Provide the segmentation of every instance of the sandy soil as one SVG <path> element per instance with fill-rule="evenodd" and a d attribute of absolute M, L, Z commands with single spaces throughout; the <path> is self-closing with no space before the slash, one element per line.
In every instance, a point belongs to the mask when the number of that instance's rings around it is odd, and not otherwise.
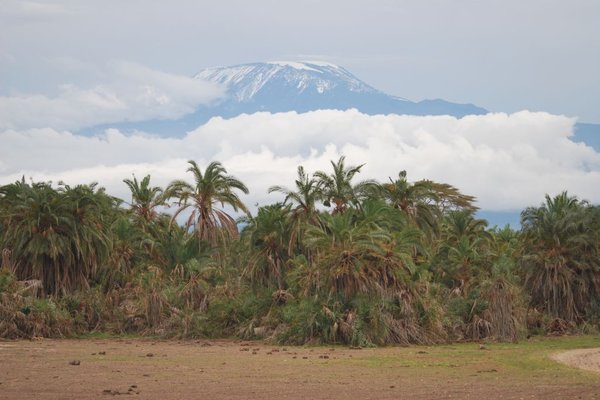
<path fill-rule="evenodd" d="M 475 358 L 451 347 L 354 349 L 339 347 L 278 347 L 246 342 L 218 341 L 183 342 L 116 339 L 104 340 L 89 339 L 85 340 L 53 340 L 0 342 L 0 399 L 99 399 L 117 396 L 154 400 L 181 399 L 425 399 L 591 399 L 600 398 L 600 381 L 589 375 L 574 379 L 569 370 L 556 366 L 548 371 L 543 368 L 525 372 L 495 360 L 493 351 L 472 350 Z"/>
<path fill-rule="evenodd" d="M 570 366 L 600 373 L 600 348 L 596 348 L 594 349 L 582 349 L 572 350 L 552 355 L 554 360 Z"/>

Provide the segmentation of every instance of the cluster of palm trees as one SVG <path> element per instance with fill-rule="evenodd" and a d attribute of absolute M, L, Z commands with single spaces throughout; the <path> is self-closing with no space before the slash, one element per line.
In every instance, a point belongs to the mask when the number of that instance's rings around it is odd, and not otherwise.
<path fill-rule="evenodd" d="M 0 247 L 3 251 L 2 266 L 18 280 L 39 280 L 50 299 L 95 290 L 114 307 L 133 301 L 138 305 L 138 313 L 117 315 L 124 327 L 177 331 L 186 335 L 208 334 L 212 335 L 269 336 L 288 342 L 324 341 L 363 344 L 433 342 L 451 339 L 492 337 L 514 341 L 529 326 L 559 320 L 574 326 L 583 323 L 596 324 L 600 318 L 600 208 L 563 193 L 523 212 L 521 231 L 493 228 L 475 215 L 474 199 L 450 185 L 426 180 L 409 183 L 405 170 L 384 184 L 373 180 L 355 181 L 363 166 L 347 165 L 344 157 L 331 162 L 331 170 L 308 173 L 300 165 L 294 187 L 271 186 L 269 192 L 282 194 L 282 201 L 261 207 L 252 215 L 239 197 L 249 189 L 216 161 L 202 169 L 194 160 L 188 163 L 193 183 L 177 179 L 164 188 L 151 185 L 151 177 L 124 179 L 131 192 L 131 201 L 125 205 L 94 184 L 74 186 L 20 181 L 0 187 Z M 236 220 L 229 211 L 244 215 Z"/>

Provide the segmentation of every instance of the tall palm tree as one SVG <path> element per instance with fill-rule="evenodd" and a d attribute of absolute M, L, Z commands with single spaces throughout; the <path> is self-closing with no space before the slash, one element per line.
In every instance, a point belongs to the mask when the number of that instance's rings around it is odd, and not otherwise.
<path fill-rule="evenodd" d="M 228 174 L 226 170 L 219 162 L 214 161 L 208 164 L 203 173 L 195 161 L 189 160 L 190 167 L 186 171 L 193 173 L 194 183 L 190 184 L 182 180 L 176 180 L 170 183 L 166 191 L 169 198 L 176 198 L 178 207 L 173 216 L 173 220 L 190 207 L 192 210 L 185 224 L 186 231 L 193 227 L 199 239 L 204 240 L 214 245 L 228 237 L 237 237 L 238 231 L 235 221 L 228 213 L 215 207 L 219 205 L 232 207 L 234 211 L 240 210 L 248 214 L 247 208 L 241 200 L 235 190 L 248 194 L 248 189 L 241 181 Z"/>
<path fill-rule="evenodd" d="M 307 174 L 302 166 L 299 166 L 297 171 L 298 175 L 297 179 L 295 180 L 296 190 L 291 190 L 281 186 L 273 186 L 268 189 L 269 193 L 277 192 L 285 194 L 284 204 L 293 204 L 294 208 L 291 212 L 291 217 L 289 222 L 291 225 L 290 239 L 288 251 L 291 255 L 296 248 L 301 245 L 303 238 L 303 233 L 307 225 L 313 225 L 318 224 L 319 214 L 316 208 L 316 204 L 319 199 L 321 194 L 321 190 L 319 182 Z"/>
<path fill-rule="evenodd" d="M 140 183 L 134 175 L 132 179 L 124 179 L 123 182 L 127 185 L 131 192 L 132 198 L 130 205 L 133 213 L 146 222 L 150 222 L 155 220 L 157 216 L 157 212 L 156 209 L 167 204 L 163 188 L 150 186 L 150 175 L 146 175 Z"/>
<path fill-rule="evenodd" d="M 285 195 L 284 203 L 291 203 L 295 205 L 294 213 L 302 217 L 300 219 L 307 221 L 312 220 L 316 212 L 316 202 L 318 201 L 320 193 L 320 188 L 319 183 L 316 179 L 312 178 L 307 174 L 302 166 L 298 166 L 298 176 L 295 181 L 296 191 L 290 190 L 282 186 L 277 185 L 269 188 L 268 193 L 279 192 Z"/>
<path fill-rule="evenodd" d="M 349 205 L 358 203 L 362 196 L 366 194 L 368 190 L 376 184 L 375 181 L 369 180 L 361 182 L 355 185 L 351 183 L 355 175 L 359 173 L 364 164 L 357 166 L 351 166 L 347 167 L 345 164 L 345 157 L 341 156 L 337 162 L 330 161 L 334 171 L 330 174 L 323 171 L 317 171 L 314 175 L 321 189 L 321 197 L 325 206 L 329 207 L 333 205 L 333 214 L 342 213 L 347 209 Z"/>

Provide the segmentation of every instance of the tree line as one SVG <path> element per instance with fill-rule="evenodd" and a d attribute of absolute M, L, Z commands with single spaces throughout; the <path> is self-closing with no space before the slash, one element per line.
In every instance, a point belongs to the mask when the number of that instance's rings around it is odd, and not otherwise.
<path fill-rule="evenodd" d="M 225 337 L 262 338 L 283 343 L 340 343 L 362 345 L 425 343 L 480 339 L 515 340 L 527 334 L 596 330 L 600 319 L 600 208 L 563 192 L 521 212 L 521 229 L 491 227 L 476 215 L 475 199 L 450 185 L 429 180 L 409 181 L 405 170 L 385 182 L 358 179 L 363 165 L 348 165 L 343 156 L 326 171 L 307 172 L 299 165 L 294 187 L 273 186 L 268 191 L 282 194 L 282 201 L 262 206 L 252 215 L 239 197 L 249 189 L 216 161 L 203 168 L 189 160 L 188 176 L 193 181 L 175 180 L 164 188 L 152 185 L 150 176 L 123 180 L 132 193 L 129 203 L 110 195 L 95 184 L 70 185 L 20 181 L 0 187 L 0 247 L 2 254 L 0 277 L 0 337 L 65 336 L 90 332 L 131 333 L 177 337 Z M 228 211 L 244 214 L 236 220 Z"/>

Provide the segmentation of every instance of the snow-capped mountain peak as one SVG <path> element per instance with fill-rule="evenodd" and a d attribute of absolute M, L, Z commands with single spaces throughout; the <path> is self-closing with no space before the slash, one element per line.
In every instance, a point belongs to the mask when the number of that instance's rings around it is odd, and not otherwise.
<path fill-rule="evenodd" d="M 225 86 L 230 97 L 241 103 L 252 102 L 265 93 L 271 93 L 275 91 L 281 94 L 289 96 L 292 92 L 296 95 L 301 94 L 323 94 L 335 89 L 342 89 L 360 93 L 376 93 L 375 89 L 366 84 L 344 69 L 331 63 L 319 61 L 269 61 L 271 62 L 245 64 L 228 67 L 215 67 L 202 70 L 194 78 L 201 79 L 220 84 Z"/>
<path fill-rule="evenodd" d="M 308 63 L 303 62 L 283 61 L 270 61 L 265 64 L 267 64 L 276 65 L 284 67 L 290 67 L 299 70 L 316 71 L 314 72 L 322 73 L 322 71 L 318 70 L 309 66 Z"/>
<path fill-rule="evenodd" d="M 156 120 L 133 123 L 124 123 L 120 126 L 123 130 L 132 129 L 170 135 L 174 132 L 182 133 L 196 128 L 215 116 L 230 118 L 244 113 L 267 112 L 273 113 L 294 111 L 299 113 L 324 109 L 335 109 L 340 110 L 355 109 L 368 114 L 449 115 L 460 117 L 471 114 L 487 113 L 485 109 L 469 104 L 458 104 L 438 99 L 415 102 L 399 97 L 389 95 L 370 86 L 342 67 L 324 61 L 269 61 L 271 62 L 243 64 L 225 67 L 214 67 L 201 70 L 195 77 L 222 85 L 228 94 L 218 102 L 205 106 L 198 107 L 194 112 L 176 120 Z M 398 79 L 411 79 L 399 75 Z M 103 129 L 102 125 L 92 129 Z"/>

